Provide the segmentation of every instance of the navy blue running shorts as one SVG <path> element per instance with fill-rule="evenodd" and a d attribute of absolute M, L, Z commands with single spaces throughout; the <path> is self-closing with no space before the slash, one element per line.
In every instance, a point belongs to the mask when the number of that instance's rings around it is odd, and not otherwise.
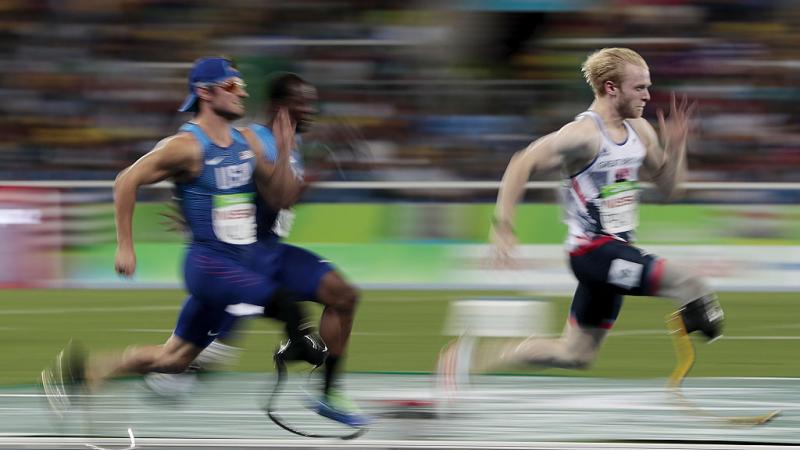
<path fill-rule="evenodd" d="M 663 260 L 628 243 L 608 236 L 599 236 L 585 245 L 578 247 L 570 253 L 570 266 L 579 283 L 574 295 L 570 310 L 570 321 L 580 326 L 610 329 L 619 315 L 624 295 L 643 296 L 654 295 L 657 291 L 663 268 Z"/>

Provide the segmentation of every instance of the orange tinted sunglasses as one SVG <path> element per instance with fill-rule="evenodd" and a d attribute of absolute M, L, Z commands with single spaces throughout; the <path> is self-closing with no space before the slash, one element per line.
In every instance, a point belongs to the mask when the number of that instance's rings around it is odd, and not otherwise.
<path fill-rule="evenodd" d="M 243 80 L 234 78 L 215 83 L 201 83 L 197 84 L 198 87 L 205 88 L 209 88 L 215 86 L 220 88 L 227 92 L 232 93 L 238 89 L 246 90 L 247 84 Z"/>

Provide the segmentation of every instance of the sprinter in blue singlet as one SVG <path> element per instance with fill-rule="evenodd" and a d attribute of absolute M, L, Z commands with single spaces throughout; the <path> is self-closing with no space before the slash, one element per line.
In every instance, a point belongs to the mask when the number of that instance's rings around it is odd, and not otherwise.
<path fill-rule="evenodd" d="M 276 284 L 281 295 L 295 301 L 313 301 L 326 305 L 320 321 L 320 334 L 331 350 L 324 367 L 324 379 L 321 396 L 313 402 L 313 408 L 322 415 L 352 426 L 361 426 L 367 419 L 355 410 L 337 386 L 340 363 L 349 339 L 358 293 L 326 260 L 310 251 L 282 242 L 289 233 L 294 219 L 291 209 L 278 209 L 260 200 L 256 202 L 257 251 L 251 254 L 250 266 L 269 276 Z M 280 154 L 274 133 L 278 110 L 286 108 L 297 132 L 302 134 L 311 124 L 315 116 L 316 89 L 296 74 L 282 73 L 273 76 L 269 89 L 269 119 L 266 125 L 252 124 L 249 128 L 258 138 L 268 161 L 277 165 Z M 217 336 L 192 365 L 201 368 L 230 361 L 238 356 L 238 350 L 229 344 L 234 338 L 240 314 L 229 314 L 228 319 L 220 328 Z M 196 377 L 190 372 L 178 375 L 154 374 L 145 379 L 152 390 L 163 395 L 175 395 L 189 390 Z M 295 193 L 303 191 L 304 168 L 301 155 L 296 145 L 290 155 L 289 163 L 297 183 Z M 288 203 L 293 205 L 297 197 L 289 199 Z"/>
<path fill-rule="evenodd" d="M 277 209 L 287 206 L 282 199 L 292 197 L 296 182 L 288 161 L 294 142 L 294 129 L 286 107 L 277 112 L 274 125 L 279 156 L 273 165 L 263 156 L 263 148 L 251 130 L 236 130 L 230 123 L 244 115 L 245 84 L 230 60 L 222 58 L 204 58 L 196 62 L 189 76 L 189 94 L 179 111 L 194 111 L 195 117 L 176 134 L 161 141 L 152 150 L 118 175 L 114 187 L 118 245 L 115 260 L 115 269 L 121 276 L 132 276 L 137 268 L 132 235 L 133 212 L 138 187 L 169 179 L 173 180 L 192 239 L 186 254 L 184 272 L 189 298 L 183 306 L 175 331 L 163 345 L 131 347 L 121 354 L 105 359 L 94 358 L 84 362 L 76 351 L 61 354 L 55 367 L 42 372 L 42 380 L 49 400 L 54 409 L 61 411 L 71 407 L 65 384 L 84 381 L 90 389 L 95 389 L 108 377 L 134 373 L 144 374 L 151 372 L 178 373 L 184 371 L 218 332 L 231 309 L 263 310 L 274 297 L 277 287 L 271 278 L 252 266 L 256 237 L 256 198 Z"/>

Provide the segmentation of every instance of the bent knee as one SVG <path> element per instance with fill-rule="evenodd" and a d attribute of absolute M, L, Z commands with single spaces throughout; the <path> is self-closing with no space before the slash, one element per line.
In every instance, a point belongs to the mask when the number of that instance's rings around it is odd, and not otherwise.
<path fill-rule="evenodd" d="M 359 300 L 359 290 L 348 283 L 337 290 L 331 303 L 331 306 L 335 308 L 338 312 L 349 315 L 354 314 L 356 308 Z"/>
<path fill-rule="evenodd" d="M 693 275 L 684 280 L 682 284 L 674 288 L 675 296 L 683 302 L 694 300 L 709 295 L 714 292 L 706 280 L 698 276 Z"/>
<path fill-rule="evenodd" d="M 352 314 L 356 309 L 360 296 L 360 292 L 356 287 L 345 281 L 338 275 L 333 275 L 323 286 L 320 298 L 322 303 L 333 308 L 339 312 L 347 314 Z"/>
<path fill-rule="evenodd" d="M 354 286 L 350 284 L 345 284 L 342 289 L 340 296 L 340 301 L 342 305 L 345 310 L 352 311 L 356 308 L 360 298 L 360 293 L 359 289 Z"/>
<path fill-rule="evenodd" d="M 660 288 L 656 294 L 660 296 L 668 297 L 680 300 L 684 302 L 699 298 L 714 293 L 708 282 L 702 277 L 682 267 L 677 267 L 673 264 L 666 264 Z"/>

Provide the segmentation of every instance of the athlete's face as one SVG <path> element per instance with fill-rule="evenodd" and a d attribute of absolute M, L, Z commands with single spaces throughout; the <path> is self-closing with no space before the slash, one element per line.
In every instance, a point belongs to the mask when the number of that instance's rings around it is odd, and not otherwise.
<path fill-rule="evenodd" d="M 312 86 L 307 84 L 297 84 L 291 87 L 289 98 L 285 101 L 289 111 L 290 117 L 296 124 L 296 131 L 300 133 L 304 132 L 311 126 L 318 111 L 316 105 L 318 98 L 316 89 Z"/>
<path fill-rule="evenodd" d="M 218 115 L 229 120 L 235 120 L 244 116 L 245 112 L 244 99 L 249 96 L 246 90 L 246 85 L 242 79 L 234 77 L 222 81 L 206 88 L 209 94 L 208 99 L 212 110 Z"/>
<path fill-rule="evenodd" d="M 617 91 L 616 103 L 619 114 L 624 118 L 641 118 L 646 104 L 650 99 L 649 88 L 651 84 L 649 72 L 647 68 L 632 64 L 626 64 L 623 74 L 623 79 Z"/>

